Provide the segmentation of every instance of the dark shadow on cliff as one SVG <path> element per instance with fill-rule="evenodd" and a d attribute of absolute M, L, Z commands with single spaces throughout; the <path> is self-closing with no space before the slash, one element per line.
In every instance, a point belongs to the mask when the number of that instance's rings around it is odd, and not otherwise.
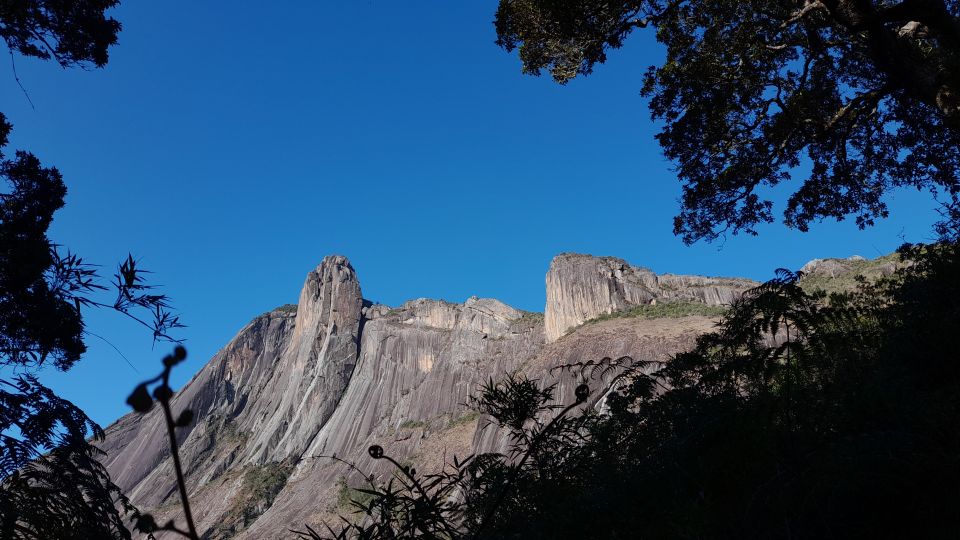
<path fill-rule="evenodd" d="M 955 338 L 960 334 L 960 251 L 954 237 L 936 244 L 900 248 L 906 265 L 894 275 L 874 283 L 861 282 L 856 292 L 828 294 L 803 287 L 803 274 L 779 269 L 775 278 L 745 294 L 722 319 L 715 331 L 700 338 L 694 350 L 677 356 L 648 375 L 651 366 L 620 358 L 566 367 L 588 380 L 599 371 L 618 370 L 612 391 L 589 399 L 584 385 L 572 404 L 555 404 L 552 390 L 518 376 L 484 386 L 476 400 L 477 407 L 510 433 L 513 448 L 506 454 L 481 454 L 453 462 L 446 470 L 423 474 L 399 464 L 378 446 L 369 448 L 371 458 L 393 462 L 397 473 L 384 482 L 356 488 L 355 514 L 339 524 L 293 531 L 303 538 L 803 538 L 954 537 L 960 525 L 960 437 L 955 424 L 960 415 L 960 365 Z"/>

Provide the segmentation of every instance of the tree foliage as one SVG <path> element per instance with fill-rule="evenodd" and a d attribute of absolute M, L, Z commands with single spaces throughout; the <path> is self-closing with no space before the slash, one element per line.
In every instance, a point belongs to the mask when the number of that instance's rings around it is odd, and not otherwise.
<path fill-rule="evenodd" d="M 0 154 L 0 175 L 10 189 L 0 195 L 0 367 L 26 371 L 11 378 L 0 378 L 0 510 L 0 538 L 129 538 L 118 509 L 138 515 L 97 460 L 101 452 L 86 438 L 92 436 L 94 441 L 103 437 L 103 431 L 84 412 L 43 385 L 36 374 L 46 365 L 61 371 L 69 370 L 86 351 L 82 309 L 107 308 L 129 317 L 149 328 L 156 340 L 175 340 L 168 333 L 181 325 L 177 316 L 170 312 L 167 297 L 152 290 L 132 255 L 118 265 L 112 284 L 104 281 L 90 264 L 52 243 L 46 234 L 55 212 L 63 206 L 66 189 L 59 171 L 42 166 L 36 156 L 19 150 L 11 160 Z M 5 144 L 11 128 L 0 113 L 0 142 Z M 113 301 L 100 301 L 96 292 L 115 291 Z"/>
<path fill-rule="evenodd" d="M 712 240 L 728 231 L 755 234 L 757 225 L 775 219 L 769 188 L 803 177 L 789 197 L 783 216 L 786 224 L 804 231 L 818 219 L 854 217 L 861 228 L 888 214 L 883 195 L 903 185 L 927 190 L 955 202 L 960 184 L 960 3 L 950 0 L 861 1 L 857 0 L 635 0 L 625 1 L 501 0 L 495 21 L 499 45 L 508 50 L 518 49 L 524 72 L 536 75 L 546 69 L 560 84 L 589 73 L 636 28 L 652 27 L 667 53 L 663 64 L 648 68 L 642 92 L 649 100 L 651 115 L 665 126 L 657 137 L 666 156 L 673 161 L 683 187 L 682 206 L 673 228 L 688 244 L 701 239 Z"/>
<path fill-rule="evenodd" d="M 98 460 L 103 454 L 85 438 L 91 434 L 95 439 L 104 436 L 101 428 L 70 402 L 61 398 L 31 375 L 22 375 L 12 380 L 0 380 L 0 425 L 3 429 L 0 467 L 0 537 L 12 539 L 57 539 L 130 538 L 122 514 L 135 518 L 140 515 L 109 477 L 106 470 Z"/>
<path fill-rule="evenodd" d="M 121 26 L 119 22 L 105 14 L 106 10 L 119 4 L 119 0 L 5 0 L 0 7 L 0 36 L 5 42 L 12 55 L 14 51 L 25 56 L 54 60 L 64 67 L 87 64 L 103 67 L 108 61 L 108 48 L 116 43 Z"/>
<path fill-rule="evenodd" d="M 38 376 L 44 367 L 67 371 L 86 353 L 83 311 L 97 307 L 115 311 L 148 327 L 155 340 L 176 341 L 169 332 L 183 325 L 171 311 L 166 295 L 158 294 L 144 281 L 145 272 L 131 255 L 117 266 L 112 282 L 104 280 L 92 265 L 48 239 L 47 232 L 56 211 L 63 206 L 66 188 L 59 170 L 44 166 L 31 152 L 17 150 L 11 158 L 3 154 L 12 127 L 0 112 L 0 179 L 5 186 L 0 195 L 0 366 L 4 371 L 0 383 L 0 537 L 21 539 L 90 538 L 130 538 L 122 514 L 138 519 L 139 513 L 113 483 L 98 459 L 102 453 L 94 444 L 104 433 L 84 412 L 42 384 Z M 0 4 L 0 33 L 10 53 L 56 61 L 62 66 L 103 66 L 108 60 L 108 48 L 116 42 L 120 24 L 104 13 L 116 0 L 51 1 L 47 0 L 11 0 Z M 115 297 L 103 298 L 111 288 Z"/>

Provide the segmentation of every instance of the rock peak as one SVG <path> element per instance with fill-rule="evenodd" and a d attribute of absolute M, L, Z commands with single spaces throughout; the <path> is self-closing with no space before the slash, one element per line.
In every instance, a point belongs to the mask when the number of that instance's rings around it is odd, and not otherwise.
<path fill-rule="evenodd" d="M 354 270 L 348 258 L 342 255 L 332 254 L 324 257 L 315 270 L 319 272 L 322 268 L 343 268 L 347 269 L 352 273 Z"/>
<path fill-rule="evenodd" d="M 275 377 L 265 391 L 278 400 L 271 415 L 256 421 L 256 437 L 251 440 L 250 451 L 254 462 L 275 461 L 303 452 L 332 413 L 350 379 L 359 354 L 360 326 L 363 303 L 359 281 L 347 258 L 339 255 L 332 255 L 324 258 L 317 268 L 307 274 L 299 299 L 294 327 L 287 346 L 274 365 Z"/>

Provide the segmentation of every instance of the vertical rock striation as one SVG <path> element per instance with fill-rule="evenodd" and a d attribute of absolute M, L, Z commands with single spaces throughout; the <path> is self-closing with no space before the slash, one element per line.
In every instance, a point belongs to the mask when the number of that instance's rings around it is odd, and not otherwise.
<path fill-rule="evenodd" d="M 299 458 L 333 412 L 350 379 L 358 356 L 362 298 L 355 272 L 344 257 L 327 257 L 305 280 L 296 314 L 281 308 L 255 318 L 175 396 L 172 405 L 175 412 L 189 408 L 195 412 L 195 425 L 177 431 L 191 492 L 200 499 L 197 515 L 202 524 L 212 527 L 222 516 L 208 510 L 216 508 L 215 499 L 205 499 L 202 488 L 231 471 Z M 173 501 L 175 485 L 162 415 L 157 407 L 145 415 L 128 414 L 106 429 L 107 436 L 102 445 L 107 455 L 104 462 L 116 482 L 141 506 L 155 509 Z M 210 495 L 222 500 L 240 487 L 234 486 Z"/>
<path fill-rule="evenodd" d="M 543 346 L 542 327 L 522 324 L 524 313 L 493 299 L 470 298 L 463 304 L 424 299 L 407 302 L 399 308 L 385 312 L 375 306 L 368 310 L 375 315 L 364 323 L 359 359 L 353 376 L 337 408 L 297 464 L 290 478 L 290 488 L 281 493 L 270 509 L 245 532 L 247 538 L 271 537 L 278 523 L 297 523 L 309 520 L 310 512 L 320 512 L 326 507 L 318 502 L 336 499 L 336 493 L 323 493 L 343 476 L 355 485 L 363 482 L 362 478 L 330 458 L 334 456 L 359 464 L 366 472 L 382 475 L 391 474 L 389 463 L 370 461 L 366 451 L 370 444 L 381 444 L 392 455 L 402 459 L 424 454 L 424 445 L 443 437 L 470 410 L 468 403 L 480 384 L 489 378 L 518 368 L 522 362 L 532 359 Z M 435 467 L 442 465 L 445 446 L 441 444 Z M 470 438 L 468 434 L 460 447 L 468 451 Z"/>
<path fill-rule="evenodd" d="M 413 300 L 393 309 L 363 301 L 357 275 L 345 257 L 329 256 L 307 276 L 296 309 L 282 308 L 257 317 L 239 332 L 173 399 L 174 412 L 189 408 L 195 411 L 195 424 L 177 431 L 198 527 L 206 539 L 276 537 L 305 522 L 314 522 L 346 509 L 334 508 L 340 478 L 356 485 L 362 478 L 339 460 L 348 460 L 372 475 L 391 475 L 386 463 L 370 461 L 365 448 L 374 443 L 384 446 L 391 455 L 429 470 L 466 453 L 506 448 L 506 436 L 470 410 L 470 399 L 484 382 L 516 372 L 557 386 L 556 399 L 569 402 L 577 380 L 555 366 L 609 356 L 661 361 L 692 345 L 696 335 L 711 328 L 708 317 L 654 320 L 619 319 L 581 328 L 561 341 L 561 335 L 592 317 L 661 299 L 685 299 L 713 305 L 729 303 L 753 281 L 656 274 L 614 258 L 567 254 L 555 257 L 548 271 L 546 316 L 517 310 L 497 300 L 472 297 L 461 304 L 429 299 Z M 106 429 L 104 462 L 114 479 L 142 509 L 152 512 L 159 522 L 181 518 L 163 420 L 157 408 L 146 415 L 128 414 Z M 605 381 L 594 381 L 598 400 Z"/>
<path fill-rule="evenodd" d="M 234 467 L 241 466 L 250 457 L 247 442 L 254 419 L 269 415 L 269 407 L 262 397 L 278 373 L 277 368 L 294 328 L 294 314 L 284 310 L 275 310 L 256 318 L 242 329 L 174 398 L 172 404 L 175 413 L 188 408 L 195 412 L 195 424 L 177 431 L 182 455 L 191 486 L 200 486 Z M 99 445 L 107 453 L 103 461 L 115 482 L 138 504 L 146 508 L 156 508 L 174 495 L 175 485 L 162 412 L 155 406 L 147 415 L 128 414 L 106 428 L 106 439 Z"/>
<path fill-rule="evenodd" d="M 650 303 L 657 300 L 686 300 L 712 305 L 729 305 L 745 290 L 758 284 L 750 280 L 735 278 L 719 278 L 668 274 L 658 275 L 648 269 L 631 265 L 620 259 L 612 257 L 598 257 L 564 252 L 553 259 L 546 277 L 545 335 L 547 343 L 555 341 L 571 329 L 595 317 Z"/>
<path fill-rule="evenodd" d="M 332 256 L 324 259 L 318 268 L 307 276 L 299 300 L 294 329 L 282 358 L 279 373 L 264 390 L 260 400 L 268 401 L 267 414 L 254 418 L 250 429 L 253 434 L 248 451 L 254 462 L 277 461 L 301 454 L 333 413 L 352 375 L 359 353 L 362 300 L 360 286 L 355 273 L 347 259 L 341 256 Z"/>

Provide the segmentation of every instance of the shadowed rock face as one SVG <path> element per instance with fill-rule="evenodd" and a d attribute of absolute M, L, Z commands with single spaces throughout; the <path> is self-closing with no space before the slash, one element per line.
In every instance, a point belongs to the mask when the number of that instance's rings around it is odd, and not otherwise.
<path fill-rule="evenodd" d="M 547 316 L 520 311 L 493 299 L 471 298 L 461 304 L 423 298 L 395 308 L 364 303 L 355 271 L 344 257 L 329 256 L 306 278 L 296 313 L 281 308 L 258 317 L 245 327 L 174 397 L 173 410 L 194 409 L 196 423 L 177 432 L 196 518 L 204 538 L 262 538 L 283 536 L 289 528 L 347 511 L 335 507 L 339 478 L 358 486 L 363 476 L 330 457 L 352 461 L 367 474 L 391 474 L 386 465 L 365 455 L 369 444 L 381 444 L 391 456 L 414 463 L 422 470 L 437 469 L 455 455 L 506 448 L 507 440 L 494 426 L 470 413 L 469 400 L 483 382 L 519 371 L 546 384 L 557 383 L 557 400 L 570 401 L 577 379 L 552 367 L 586 360 L 628 355 L 641 360 L 667 360 L 672 354 L 691 347 L 696 336 L 709 329 L 713 321 L 704 317 L 653 320 L 617 319 L 583 327 L 561 338 L 564 332 L 592 317 L 654 300 L 681 298 L 713 304 L 728 303 L 752 281 L 655 274 L 617 259 L 564 254 L 554 259 L 547 277 Z M 159 409 L 145 415 L 129 414 L 107 428 L 104 462 L 114 479 L 142 509 L 152 512 L 159 522 L 180 518 L 175 482 Z M 592 381 L 594 401 L 603 395 L 603 381 Z"/>
<path fill-rule="evenodd" d="M 736 278 L 716 278 L 668 274 L 658 275 L 645 268 L 633 266 L 618 258 L 565 253 L 554 258 L 546 277 L 547 301 L 545 311 L 545 333 L 547 342 L 555 341 L 571 329 L 599 315 L 612 313 L 659 300 L 683 300 L 699 302 L 709 305 L 729 305 L 745 290 L 757 285 L 755 281 Z"/>

